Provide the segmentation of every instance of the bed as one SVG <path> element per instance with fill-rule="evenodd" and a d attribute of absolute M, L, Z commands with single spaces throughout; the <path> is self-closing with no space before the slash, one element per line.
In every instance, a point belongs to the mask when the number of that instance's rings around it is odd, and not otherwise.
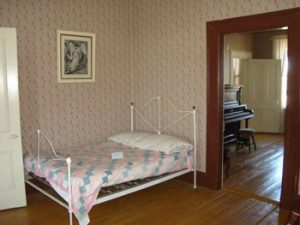
<path fill-rule="evenodd" d="M 179 138 L 164 134 L 160 124 L 160 97 L 155 97 L 145 104 L 141 109 L 156 100 L 158 104 L 158 123 L 157 127 L 148 122 L 143 116 L 140 110 L 131 103 L 131 128 L 130 132 L 121 133 L 110 137 L 106 142 L 87 145 L 64 149 L 54 149 L 52 143 L 42 131 L 38 130 L 31 133 L 27 139 L 28 141 L 35 133 L 37 137 L 37 149 L 35 152 L 26 146 L 27 151 L 24 155 L 24 166 L 29 175 L 49 185 L 62 199 L 58 198 L 47 191 L 43 189 L 30 179 L 26 179 L 26 183 L 41 192 L 67 209 L 69 213 L 69 224 L 73 225 L 72 214 L 78 219 L 80 225 L 85 225 L 90 222 L 88 213 L 94 205 L 108 201 L 160 183 L 174 178 L 190 172 L 194 170 L 194 188 L 196 188 L 196 140 L 195 118 L 196 114 L 195 106 L 192 111 L 181 111 L 172 106 L 181 116 L 169 126 L 172 126 L 181 120 L 192 115 L 193 123 L 193 135 L 194 141 L 193 145 Z M 154 133 L 134 131 L 134 112 L 148 125 L 156 132 Z M 42 139 L 50 146 L 51 151 L 45 152 L 40 145 Z M 106 187 L 109 191 L 103 194 Z M 103 193 L 98 196 L 99 192 Z"/>

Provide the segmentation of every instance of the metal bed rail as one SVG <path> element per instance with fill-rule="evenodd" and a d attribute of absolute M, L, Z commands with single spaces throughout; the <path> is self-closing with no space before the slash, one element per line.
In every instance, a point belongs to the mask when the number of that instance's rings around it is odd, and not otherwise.
<path fill-rule="evenodd" d="M 177 110 L 175 106 L 169 101 L 175 111 L 183 114 L 180 118 L 176 120 L 171 124 L 163 129 L 161 127 L 161 100 L 159 96 L 157 96 L 149 100 L 142 108 L 146 106 L 156 99 L 158 102 L 158 128 L 156 128 L 144 118 L 141 112 L 136 108 L 132 102 L 130 107 L 131 111 L 131 131 L 134 132 L 134 112 L 136 112 L 144 121 L 147 124 L 159 134 L 161 134 L 164 129 L 169 128 L 173 126 L 178 122 L 185 118 L 189 115 L 192 115 L 193 119 L 193 169 L 186 169 L 173 173 L 167 175 L 162 177 L 140 185 L 105 196 L 96 199 L 94 205 L 102 203 L 125 195 L 147 188 L 155 185 L 183 175 L 190 172 L 194 172 L 193 184 L 193 188 L 196 189 L 197 188 L 196 171 L 197 167 L 196 158 L 196 151 L 197 153 L 196 144 L 196 108 L 197 107 L 193 106 L 193 110 L 189 111 L 185 111 Z M 66 162 L 67 166 L 68 185 L 68 189 L 67 204 L 54 196 L 50 193 L 44 190 L 29 180 L 26 180 L 25 182 L 51 199 L 53 200 L 68 210 L 69 216 L 69 224 L 72 225 L 73 224 L 72 215 L 73 212 L 72 207 L 72 188 L 71 165 L 72 161 L 70 157 L 65 158 L 58 156 L 51 142 L 42 131 L 36 129 L 37 137 L 37 156 L 38 166 L 40 169 L 40 141 L 43 137 L 49 145 L 55 157 L 56 158 L 52 160 L 61 160 Z M 33 156 L 32 152 L 28 148 L 25 142 L 24 146 L 31 156 Z M 28 135 L 32 137 L 33 132 Z"/>
<path fill-rule="evenodd" d="M 34 154 L 31 152 L 26 144 L 27 142 L 33 135 L 35 132 L 37 135 L 37 161 L 38 167 L 40 170 L 41 164 L 40 159 L 41 143 L 40 145 L 41 139 L 42 137 L 50 147 L 55 158 L 49 161 L 49 162 L 54 160 L 65 161 L 67 165 L 68 188 L 68 192 L 67 203 L 69 204 L 65 204 L 64 202 L 47 192 L 42 189 L 29 180 L 27 179 L 25 182 L 48 197 L 67 209 L 68 209 L 69 217 L 69 224 L 71 225 L 73 224 L 72 215 L 73 212 L 72 207 L 72 188 L 71 167 L 71 163 L 72 161 L 70 157 L 65 158 L 63 157 L 58 156 L 51 142 L 47 137 L 42 131 L 38 129 L 38 130 L 30 132 L 25 142 L 24 143 L 25 148 L 33 158 Z"/>

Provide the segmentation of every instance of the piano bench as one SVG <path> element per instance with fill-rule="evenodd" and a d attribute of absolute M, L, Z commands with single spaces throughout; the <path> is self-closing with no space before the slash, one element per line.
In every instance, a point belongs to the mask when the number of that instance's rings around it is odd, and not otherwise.
<path fill-rule="evenodd" d="M 256 130 L 252 128 L 243 128 L 239 129 L 239 130 L 237 142 L 237 146 L 236 150 L 239 150 L 239 148 L 245 146 L 243 145 L 248 146 L 249 150 L 249 154 L 251 151 L 251 144 L 255 145 L 254 146 L 254 147 L 256 151 L 256 145 L 254 137 Z M 252 143 L 251 142 L 252 140 Z"/>

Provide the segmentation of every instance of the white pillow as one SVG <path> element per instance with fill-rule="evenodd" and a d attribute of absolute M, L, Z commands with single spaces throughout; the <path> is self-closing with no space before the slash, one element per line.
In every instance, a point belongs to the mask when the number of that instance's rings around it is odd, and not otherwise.
<path fill-rule="evenodd" d="M 136 142 L 136 143 L 134 147 L 140 148 L 146 150 L 151 150 L 160 151 L 165 153 L 168 154 L 181 148 L 193 149 L 193 145 L 179 138 L 172 136 L 163 134 L 159 135 L 155 134 L 150 134 L 152 135 L 145 136 Z"/>
<path fill-rule="evenodd" d="M 152 134 L 145 132 L 124 132 L 126 133 L 122 133 L 109 137 L 108 140 L 111 141 L 112 141 L 133 147 L 135 147 L 136 142 L 137 142 L 141 139 L 150 135 Z"/>

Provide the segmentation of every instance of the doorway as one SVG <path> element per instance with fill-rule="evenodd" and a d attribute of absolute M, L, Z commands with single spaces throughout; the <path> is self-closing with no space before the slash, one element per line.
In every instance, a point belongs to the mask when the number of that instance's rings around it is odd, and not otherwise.
<path fill-rule="evenodd" d="M 239 136 L 239 128 L 243 129 L 246 125 L 245 121 L 245 113 L 250 111 L 252 117 L 248 122 L 249 129 L 254 129 L 255 147 L 251 141 L 250 147 L 240 144 L 233 137 L 230 143 L 226 138 L 226 145 L 224 142 L 224 151 L 226 151 L 227 162 L 224 164 L 229 164 L 230 159 L 230 167 L 223 167 L 226 172 L 223 177 L 223 189 L 232 192 L 247 194 L 260 199 L 273 202 L 277 204 L 280 200 L 282 173 L 284 142 L 284 114 L 286 103 L 286 87 L 287 65 L 287 31 L 286 27 L 282 28 L 243 33 L 232 33 L 224 35 L 223 65 L 224 87 L 224 96 L 228 96 L 228 90 L 232 91 L 229 87 L 235 87 L 239 92 L 239 102 L 235 105 L 230 104 L 230 111 L 226 110 L 228 103 L 233 100 L 224 98 L 224 117 L 226 125 L 224 135 L 230 134 L 235 136 Z M 226 118 L 232 114 L 235 116 L 236 121 L 230 123 Z"/>
<path fill-rule="evenodd" d="M 209 103 L 207 109 L 207 159 L 206 176 L 208 180 L 208 186 L 215 189 L 220 189 L 222 185 L 223 133 L 223 82 L 224 78 L 223 73 L 223 42 L 225 33 L 246 32 L 283 27 L 288 27 L 288 42 L 289 50 L 288 54 L 289 62 L 289 66 L 287 87 L 288 99 L 285 120 L 284 154 L 282 186 L 280 204 L 283 208 L 290 209 L 295 209 L 300 206 L 300 197 L 298 193 L 299 171 L 300 154 L 298 150 L 300 145 L 299 132 L 300 134 L 300 97 L 299 93 L 300 87 L 299 77 L 300 71 L 300 64 L 298 61 L 300 58 L 300 32 L 299 28 L 300 24 L 300 7 L 295 9 L 256 15 L 211 22 L 207 22 L 207 68 L 207 100 Z"/>

